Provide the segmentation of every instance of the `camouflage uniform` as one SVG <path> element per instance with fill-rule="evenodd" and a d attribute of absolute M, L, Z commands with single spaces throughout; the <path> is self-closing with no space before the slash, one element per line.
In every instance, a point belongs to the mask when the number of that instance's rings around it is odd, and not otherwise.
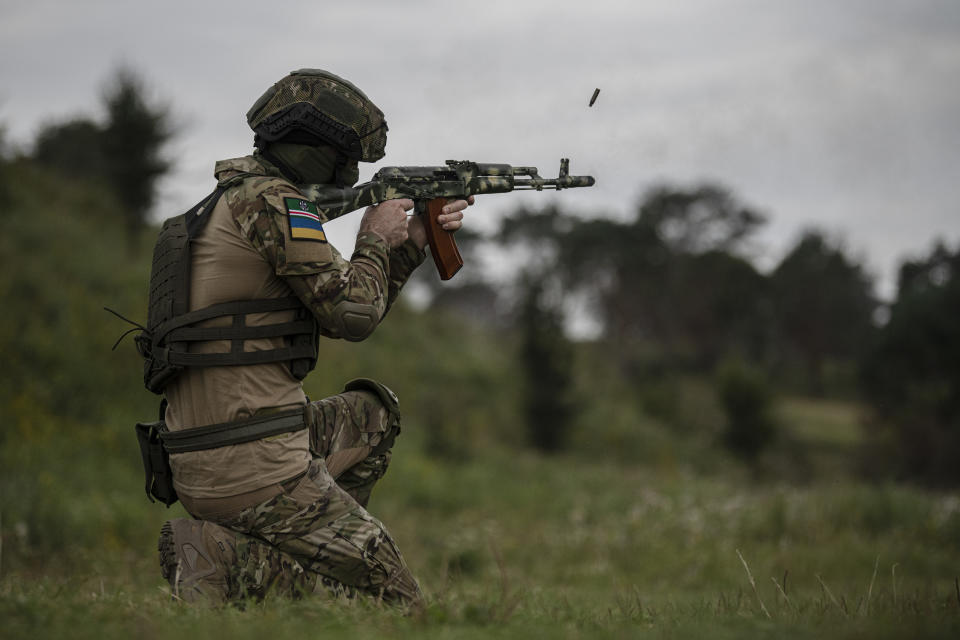
<path fill-rule="evenodd" d="M 423 596 L 386 527 L 365 510 L 373 485 L 385 473 L 400 422 L 396 408 L 372 389 L 359 388 L 304 405 L 306 431 L 208 450 L 171 455 L 175 485 L 185 507 L 195 517 L 220 526 L 216 563 L 226 585 L 220 596 L 230 599 L 264 595 L 269 591 L 290 595 L 321 591 L 341 595 L 368 594 L 386 601 L 419 606 Z M 217 238 L 218 227 L 234 234 L 227 243 L 247 242 L 259 256 L 256 267 L 290 288 L 317 320 L 320 333 L 333 338 L 342 337 L 343 325 L 335 320 L 338 305 L 344 301 L 373 308 L 379 321 L 387 311 L 410 274 L 426 255 L 411 242 L 391 250 L 377 234 L 360 233 L 352 259 L 346 262 L 329 244 L 296 240 L 288 223 L 284 200 L 303 196 L 271 164 L 257 155 L 218 163 L 216 172 L 220 185 L 227 187 L 205 234 Z M 280 364 L 202 368 L 183 372 L 164 390 L 170 402 L 166 418 L 171 431 L 239 419 L 306 401 L 299 383 Z M 266 388 L 260 396 L 237 393 L 238 406 L 216 391 L 250 387 L 264 375 L 275 375 L 282 389 Z M 161 536 L 161 564 L 174 589 L 184 558 L 165 548 Z M 218 302 L 216 288 L 199 304 L 192 298 L 203 293 L 203 277 L 194 276 L 191 307 Z M 259 495 L 274 488 L 269 496 L 248 505 L 236 496 Z M 247 382 L 209 382 L 218 377 L 248 375 Z M 203 268 L 203 244 L 194 249 L 194 266 Z M 214 256 L 223 248 L 215 245 L 207 252 Z M 259 474 L 243 471 L 260 467 L 263 480 Z"/>
<path fill-rule="evenodd" d="M 228 571 L 228 598 L 263 597 L 268 591 L 293 597 L 313 592 L 350 597 L 360 593 L 394 603 L 416 605 L 422 602 L 422 593 L 406 566 L 397 546 L 382 524 L 365 510 L 373 485 L 387 471 L 393 439 L 399 431 L 399 416 L 389 413 L 371 392 L 348 392 L 309 404 L 307 411 L 312 453 L 316 456 L 303 476 L 285 484 L 285 492 L 265 502 L 217 520 L 224 526 L 239 533 L 235 559 Z M 368 451 L 367 455 L 355 462 L 358 453 Z"/>

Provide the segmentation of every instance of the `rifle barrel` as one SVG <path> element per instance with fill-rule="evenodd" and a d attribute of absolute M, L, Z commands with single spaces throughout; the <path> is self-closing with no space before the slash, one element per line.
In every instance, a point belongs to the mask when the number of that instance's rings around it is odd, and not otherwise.
<path fill-rule="evenodd" d="M 530 189 L 541 190 L 545 188 L 558 190 L 567 188 L 588 187 L 595 185 L 595 179 L 591 176 L 564 176 L 556 179 L 544 179 L 540 178 L 522 179 L 516 179 L 514 185 L 516 189 Z"/>

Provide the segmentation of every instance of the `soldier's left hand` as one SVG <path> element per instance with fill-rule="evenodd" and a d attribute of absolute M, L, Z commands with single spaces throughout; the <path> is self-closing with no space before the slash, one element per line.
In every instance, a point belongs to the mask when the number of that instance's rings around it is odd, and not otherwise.
<path fill-rule="evenodd" d="M 451 201 L 444 205 L 440 214 L 437 219 L 443 229 L 452 233 L 463 227 L 464 210 L 474 203 L 474 197 L 470 196 L 465 200 L 459 200 Z M 422 250 L 427 244 L 426 234 L 419 216 L 414 216 L 409 219 L 407 229 L 409 238 Z"/>
<path fill-rule="evenodd" d="M 442 213 L 438 216 L 438 220 L 444 230 L 454 232 L 462 227 L 462 221 L 464 216 L 463 212 L 466 208 L 474 203 L 474 197 L 470 196 L 465 200 L 458 200 L 447 203 L 442 209 Z"/>

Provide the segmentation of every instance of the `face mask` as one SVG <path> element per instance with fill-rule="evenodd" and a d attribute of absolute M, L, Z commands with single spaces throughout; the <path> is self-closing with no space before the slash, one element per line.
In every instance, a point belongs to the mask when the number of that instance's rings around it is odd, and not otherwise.
<path fill-rule="evenodd" d="M 263 154 L 269 159 L 280 165 L 281 170 L 289 176 L 297 184 L 336 184 L 340 187 L 352 186 L 359 180 L 359 170 L 357 161 L 346 160 L 344 165 L 337 166 L 338 155 L 335 149 L 329 146 L 314 146 L 277 142 L 269 145 Z"/>

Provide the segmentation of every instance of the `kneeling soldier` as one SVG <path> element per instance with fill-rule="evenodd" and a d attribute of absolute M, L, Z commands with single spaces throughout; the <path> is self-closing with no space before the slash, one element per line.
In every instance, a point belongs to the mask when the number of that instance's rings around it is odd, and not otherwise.
<path fill-rule="evenodd" d="M 424 260 L 426 238 L 420 219 L 406 217 L 414 203 L 406 199 L 386 201 L 365 210 L 351 260 L 346 260 L 327 242 L 322 214 L 296 187 L 303 184 L 353 185 L 358 179 L 358 161 L 375 162 L 384 156 L 387 127 L 382 113 L 356 86 L 326 71 L 305 69 L 287 75 L 264 94 L 247 114 L 256 149 L 252 155 L 216 163 L 217 189 L 187 213 L 167 220 L 155 247 L 147 329 L 136 339 L 145 362 L 145 386 L 164 397 L 160 422 L 137 426 L 148 470 L 148 491 L 168 503 L 178 498 L 193 518 L 168 521 L 158 540 L 162 573 L 180 599 L 221 602 L 273 592 L 295 595 L 316 592 L 344 595 L 364 594 L 409 606 L 422 606 L 422 594 L 385 526 L 365 510 L 372 488 L 386 470 L 400 423 L 397 399 L 387 387 L 368 379 L 351 380 L 341 394 L 309 403 L 300 382 L 315 366 L 337 366 L 323 358 L 319 337 L 362 341 L 378 326 L 414 269 Z M 460 228 L 466 200 L 448 203 L 439 221 L 450 232 Z"/>

